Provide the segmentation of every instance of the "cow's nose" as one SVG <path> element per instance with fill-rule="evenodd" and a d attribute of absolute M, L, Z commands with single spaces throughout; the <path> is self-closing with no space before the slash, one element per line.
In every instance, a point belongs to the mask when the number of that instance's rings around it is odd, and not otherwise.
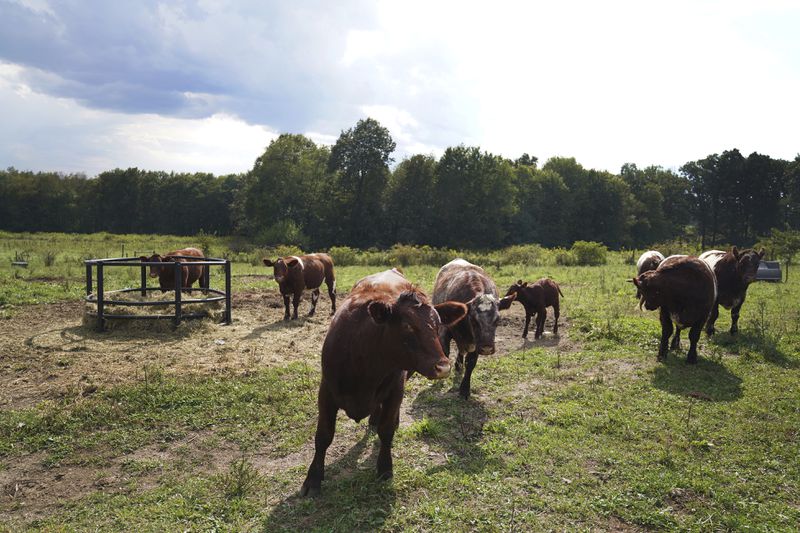
<path fill-rule="evenodd" d="M 158 273 L 155 273 L 151 272 L 150 275 L 151 279 L 152 278 L 158 277 Z"/>
<path fill-rule="evenodd" d="M 480 354 L 483 355 L 491 355 L 495 353 L 495 346 L 493 345 L 487 345 L 489 346 L 484 346 L 480 348 Z"/>
<path fill-rule="evenodd" d="M 442 379 L 447 377 L 450 373 L 451 369 L 451 365 L 448 359 L 440 362 L 435 366 L 434 371 L 434 375 L 433 379 Z"/>

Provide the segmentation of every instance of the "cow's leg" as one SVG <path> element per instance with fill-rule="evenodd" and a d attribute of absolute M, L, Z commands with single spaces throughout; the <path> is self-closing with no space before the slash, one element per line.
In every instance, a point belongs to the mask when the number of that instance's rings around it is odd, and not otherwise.
<path fill-rule="evenodd" d="M 368 420 L 368 426 L 371 428 L 376 429 L 379 423 L 381 415 L 382 409 L 382 403 L 378 402 L 376 405 Z"/>
<path fill-rule="evenodd" d="M 477 351 L 472 351 L 467 354 L 465 359 L 466 367 L 465 373 L 460 388 L 459 393 L 463 399 L 468 399 L 471 391 L 471 375 L 476 365 L 478 357 Z"/>
<path fill-rule="evenodd" d="M 731 310 L 731 323 L 730 334 L 733 335 L 738 332 L 738 321 L 740 314 L 740 310 L 744 302 L 744 295 L 741 300 L 738 304 L 733 306 Z"/>
<path fill-rule="evenodd" d="M 667 350 L 670 337 L 673 331 L 673 327 L 672 320 L 668 311 L 663 306 L 660 310 L 660 320 L 662 328 L 662 332 L 661 337 L 658 355 L 658 360 L 665 360 L 667 356 Z"/>
<path fill-rule="evenodd" d="M 458 353 L 456 358 L 455 367 L 455 371 L 460 373 L 463 369 L 464 363 L 464 352 L 459 349 L 458 348 Z"/>
<path fill-rule="evenodd" d="M 532 316 L 531 314 L 526 311 L 525 324 L 522 336 L 524 338 L 526 338 L 528 334 L 530 321 Z"/>
<path fill-rule="evenodd" d="M 706 325 L 706 332 L 708 336 L 712 336 L 715 332 L 715 323 L 719 315 L 719 305 L 716 301 L 712 307 L 711 312 L 707 320 Z"/>
<path fill-rule="evenodd" d="M 301 496 L 314 496 L 320 493 L 321 482 L 324 478 L 324 468 L 325 456 L 327 449 L 331 443 L 335 432 L 336 416 L 338 409 L 332 397 L 323 382 L 320 386 L 318 400 L 318 422 L 315 437 L 315 454 L 300 492 Z"/>
<path fill-rule="evenodd" d="M 544 326 L 546 318 L 546 308 L 537 312 L 535 339 L 539 339 L 543 336 Z"/>
<path fill-rule="evenodd" d="M 682 328 L 676 324 L 675 329 L 675 333 L 672 339 L 670 346 L 670 350 L 680 350 L 680 336 Z"/>
<path fill-rule="evenodd" d="M 311 296 L 311 309 L 309 312 L 308 316 L 310 317 L 314 315 L 315 313 L 316 306 L 320 296 L 320 290 L 321 289 L 317 288 L 312 291 Z"/>
<path fill-rule="evenodd" d="M 336 310 L 336 283 L 334 278 L 330 277 L 325 280 L 328 289 L 328 293 L 331 301 L 331 314 L 334 314 Z"/>
<path fill-rule="evenodd" d="M 289 320 L 290 318 L 290 311 L 289 306 L 290 296 L 286 293 L 283 297 L 284 304 L 285 310 L 284 320 Z"/>
<path fill-rule="evenodd" d="M 697 364 L 697 344 L 701 335 L 702 329 L 702 323 L 691 327 L 689 334 L 690 346 L 687 356 L 687 364 Z"/>
<path fill-rule="evenodd" d="M 296 320 L 298 317 L 298 309 L 302 294 L 302 291 L 298 292 L 295 292 L 292 299 L 293 311 L 292 319 Z"/>
<path fill-rule="evenodd" d="M 391 451 L 392 443 L 394 434 L 399 424 L 399 412 L 403 397 L 404 391 L 402 377 L 393 387 L 387 398 L 383 402 L 379 420 L 378 421 L 378 435 L 381 443 L 377 462 L 377 470 L 378 478 L 382 480 L 390 479 L 393 475 Z"/>
<path fill-rule="evenodd" d="M 553 334 L 556 335 L 558 334 L 558 322 L 560 314 L 560 306 L 558 302 L 556 302 L 553 306 L 554 315 L 554 319 Z"/>

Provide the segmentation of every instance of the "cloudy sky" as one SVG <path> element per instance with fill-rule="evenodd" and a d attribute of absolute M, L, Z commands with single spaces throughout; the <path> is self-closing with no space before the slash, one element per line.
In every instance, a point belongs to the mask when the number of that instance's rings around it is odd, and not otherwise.
<path fill-rule="evenodd" d="M 388 127 L 398 146 L 396 160 L 417 152 L 438 155 L 448 146 L 464 143 L 515 158 L 525 151 L 540 158 L 572 156 L 585 166 L 617 172 L 624 162 L 672 167 L 733 147 L 792 160 L 800 150 L 800 5 L 797 1 L 562 1 L 558 2 L 310 1 L 215 0 L 175 1 L 0 0 L 0 168 L 95 173 L 117 167 L 222 173 L 246 171 L 278 132 L 304 133 L 316 141 L 329 144 L 360 118 L 372 116 Z"/>

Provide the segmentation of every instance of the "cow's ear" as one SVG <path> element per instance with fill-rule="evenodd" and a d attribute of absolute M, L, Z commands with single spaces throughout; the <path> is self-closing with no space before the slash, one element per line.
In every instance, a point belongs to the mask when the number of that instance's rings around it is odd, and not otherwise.
<path fill-rule="evenodd" d="M 274 266 L 274 262 L 272 260 L 265 258 L 263 260 L 263 264 L 268 267 L 270 267 Z"/>
<path fill-rule="evenodd" d="M 298 258 L 294 257 L 285 262 L 288 267 L 291 268 L 292 268 L 298 265 L 300 263 L 299 262 Z"/>
<path fill-rule="evenodd" d="M 507 296 L 499 300 L 498 307 L 499 310 L 504 310 L 510 308 L 512 304 L 516 297 L 516 293 Z"/>
<path fill-rule="evenodd" d="M 764 256 L 765 254 L 765 250 L 763 247 L 758 251 L 758 255 L 761 260 Z"/>
<path fill-rule="evenodd" d="M 740 255 L 738 250 L 737 246 L 733 246 L 731 250 L 731 252 L 735 258 L 736 259 L 738 260 Z"/>
<path fill-rule="evenodd" d="M 460 302 L 448 301 L 435 305 L 434 307 L 439 315 L 442 323 L 446 326 L 451 326 L 462 320 L 467 315 L 468 309 L 466 305 Z"/>
<path fill-rule="evenodd" d="M 528 287 L 528 282 L 524 282 L 520 284 L 522 288 Z"/>
<path fill-rule="evenodd" d="M 139 257 L 140 261 L 145 262 L 149 261 L 147 260 L 149 259 L 145 256 L 141 256 Z"/>
<path fill-rule="evenodd" d="M 640 285 L 639 279 L 637 278 L 633 278 L 626 281 L 633 283 L 635 286 L 639 287 Z"/>
<path fill-rule="evenodd" d="M 391 305 L 383 302 L 373 301 L 368 306 L 368 312 L 373 321 L 378 324 L 382 324 L 388 321 L 392 315 L 392 310 Z"/>
<path fill-rule="evenodd" d="M 521 286 L 523 285 L 523 281 L 524 280 L 520 279 L 518 280 L 517 280 L 516 284 Z"/>

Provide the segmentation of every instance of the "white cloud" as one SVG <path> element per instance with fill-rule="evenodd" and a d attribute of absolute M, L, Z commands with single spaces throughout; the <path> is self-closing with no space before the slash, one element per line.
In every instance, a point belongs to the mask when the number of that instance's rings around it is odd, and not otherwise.
<path fill-rule="evenodd" d="M 237 117 L 221 113 L 200 119 L 186 119 L 147 114 L 128 114 L 88 109 L 70 99 L 57 98 L 35 92 L 22 81 L 24 68 L 0 63 L 0 113 L 4 118 L 4 127 L 0 132 L 0 164 L 24 169 L 84 172 L 90 175 L 118 167 L 137 167 L 155 170 L 211 172 L 217 174 L 243 172 L 251 168 L 254 161 L 277 134 L 267 127 L 249 124 Z"/>

